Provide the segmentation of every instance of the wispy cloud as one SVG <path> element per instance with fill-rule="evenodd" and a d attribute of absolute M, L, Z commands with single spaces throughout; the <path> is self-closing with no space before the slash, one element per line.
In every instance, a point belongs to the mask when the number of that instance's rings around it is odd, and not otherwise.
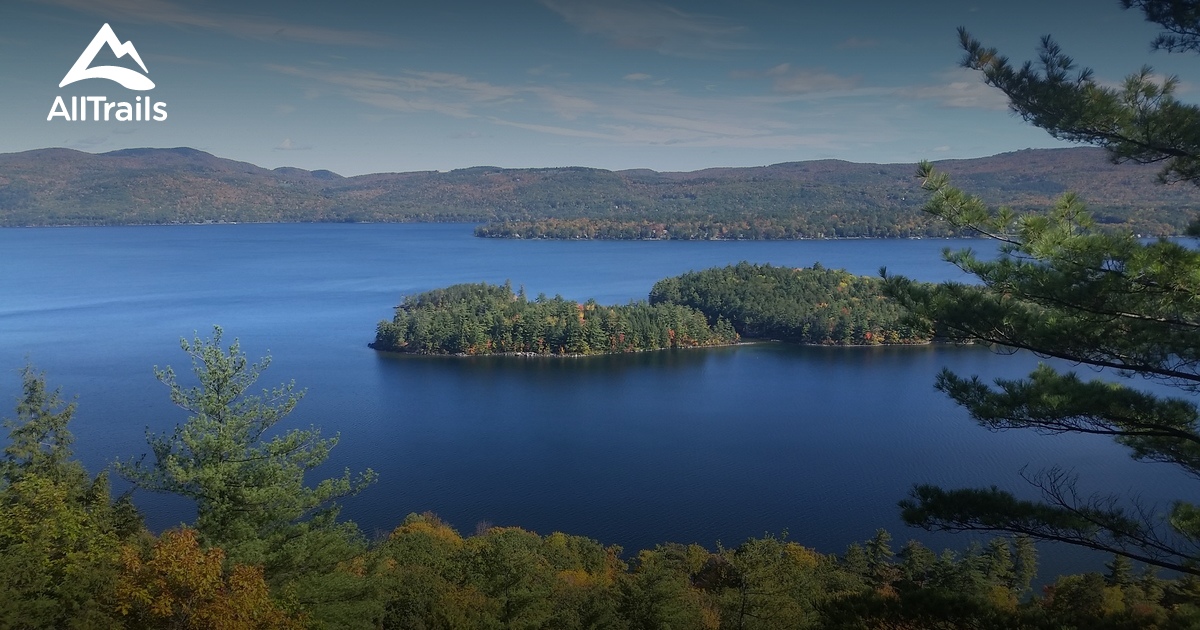
<path fill-rule="evenodd" d="M 310 150 L 314 147 L 310 145 L 303 145 L 294 143 L 290 137 L 286 137 L 273 149 L 276 151 L 303 151 Z"/>
<path fill-rule="evenodd" d="M 644 73 L 631 73 L 624 76 L 623 79 L 627 81 L 647 81 L 653 78 L 652 75 Z"/>
<path fill-rule="evenodd" d="M 269 70 L 312 82 L 303 89 L 325 90 L 390 113 L 434 113 L 462 119 L 478 119 L 491 124 L 602 144 L 637 146 L 682 146 L 783 149 L 800 147 L 835 151 L 843 141 L 865 142 L 878 136 L 879 129 L 866 130 L 873 124 L 865 121 L 848 134 L 829 133 L 831 117 L 843 114 L 843 108 L 823 105 L 820 101 L 837 97 L 810 91 L 851 88 L 857 80 L 784 65 L 757 74 L 774 82 L 787 82 L 774 94 L 754 95 L 719 92 L 684 93 L 659 84 L 653 77 L 634 77 L 617 85 L 586 83 L 544 85 L 524 83 L 498 84 L 477 80 L 464 75 L 408 70 L 390 73 L 313 66 L 265 65 Z M 877 96 L 888 90 L 861 88 L 852 91 L 856 96 Z M 388 118 L 367 116 L 381 124 Z"/>
<path fill-rule="evenodd" d="M 846 134 L 830 133 L 820 115 L 798 115 L 791 107 L 795 102 L 785 97 L 763 97 L 732 95 L 686 95 L 670 89 L 641 85 L 622 88 L 591 86 L 592 100 L 605 105 L 578 120 L 555 124 L 540 120 L 524 120 L 509 116 L 494 116 L 490 120 L 495 123 L 558 136 L 593 140 L 598 143 L 633 146 L 681 146 L 721 148 L 808 149 L 834 150 L 843 147 L 846 142 L 867 141 L 872 132 L 864 129 Z"/>
<path fill-rule="evenodd" d="M 589 138 L 607 140 L 614 139 L 613 135 L 570 127 L 521 122 L 492 117 L 490 119 L 493 123 L 508 126 L 555 135 L 579 138 Z"/>
<path fill-rule="evenodd" d="M 377 92 L 361 91 L 357 92 L 351 91 L 346 94 L 354 100 L 359 102 L 395 112 L 408 113 L 414 113 L 431 112 L 459 118 L 469 118 L 474 116 L 465 104 L 455 103 L 444 103 L 433 100 L 408 98 L 399 95 Z"/>
<path fill-rule="evenodd" d="M 475 80 L 458 74 L 427 72 L 405 72 L 394 74 L 384 74 L 370 71 L 321 68 L 269 64 L 264 67 L 272 71 L 340 88 L 344 96 L 356 101 L 396 112 L 433 112 L 460 118 L 472 117 L 471 104 L 504 102 L 518 94 L 516 89 Z M 316 92 L 321 91 L 309 85 L 306 90 Z"/>
<path fill-rule="evenodd" d="M 876 39 L 855 37 L 850 37 L 837 44 L 836 48 L 839 50 L 848 50 L 872 48 L 879 46 L 880 42 Z"/>
<path fill-rule="evenodd" d="M 998 110 L 1007 110 L 1008 102 L 1002 92 L 983 83 L 976 72 L 961 68 L 957 68 L 940 73 L 936 76 L 937 82 L 931 84 L 905 87 L 897 89 L 897 95 L 904 98 L 936 101 L 941 106 L 955 108 L 976 108 Z"/>
<path fill-rule="evenodd" d="M 809 68 L 799 68 L 791 70 L 776 77 L 773 83 L 773 87 L 776 92 L 787 94 L 807 94 L 823 92 L 832 92 L 849 90 L 857 87 L 860 81 L 857 77 L 848 77 Z"/>
<path fill-rule="evenodd" d="M 399 44 L 395 38 L 373 32 L 346 30 L 297 23 L 264 16 L 210 11 L 202 12 L 168 0 L 40 0 L 44 3 L 99 16 L 105 19 L 212 30 L 243 38 L 261 40 L 282 40 L 314 44 L 361 47 L 390 47 Z"/>
<path fill-rule="evenodd" d="M 828 93 L 844 93 L 857 87 L 861 82 L 861 78 L 834 74 L 818 68 L 794 67 L 789 63 L 781 63 L 764 71 L 756 70 L 740 70 L 729 73 L 732 79 L 769 79 L 775 92 L 782 94 L 805 95 Z"/>
<path fill-rule="evenodd" d="M 685 12 L 662 3 L 621 0 L 541 0 L 542 4 L 585 33 L 602 36 L 619 48 L 648 50 L 679 57 L 709 57 L 721 52 L 750 48 L 745 39 L 748 29 L 723 17 Z"/>
<path fill-rule="evenodd" d="M 564 119 L 573 120 L 584 114 L 596 111 L 601 108 L 596 103 L 588 99 L 564 93 L 562 91 L 550 88 L 531 88 L 530 91 L 540 97 L 555 114 Z"/>

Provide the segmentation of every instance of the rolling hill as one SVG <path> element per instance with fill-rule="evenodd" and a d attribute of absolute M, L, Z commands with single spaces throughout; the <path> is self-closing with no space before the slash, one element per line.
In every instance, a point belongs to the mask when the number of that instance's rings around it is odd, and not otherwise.
<path fill-rule="evenodd" d="M 919 212 L 924 200 L 910 164 L 870 164 L 823 160 L 740 168 L 716 168 L 684 173 L 644 170 L 611 171 L 581 167 L 509 169 L 482 166 L 445 172 L 378 173 L 345 178 L 329 171 L 292 168 L 267 169 L 188 148 L 119 150 L 99 155 L 58 148 L 0 154 L 0 226 L 167 224 L 213 222 L 379 222 L 464 221 L 485 223 L 476 230 L 480 236 L 587 238 L 772 238 L 941 235 L 949 232 Z M 1157 184 L 1154 166 L 1112 165 L 1098 148 L 1021 150 L 984 158 L 937 162 L 961 188 L 1020 210 L 1044 208 L 1067 189 L 1080 192 L 1101 223 L 1127 227 L 1144 234 L 1177 234 L 1200 210 L 1200 190 L 1193 186 Z"/>

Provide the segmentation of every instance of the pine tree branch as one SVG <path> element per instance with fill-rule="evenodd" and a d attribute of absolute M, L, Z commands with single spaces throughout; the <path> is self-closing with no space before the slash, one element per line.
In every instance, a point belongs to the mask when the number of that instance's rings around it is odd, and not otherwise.
<path fill-rule="evenodd" d="M 918 485 L 913 488 L 909 498 L 900 502 L 903 518 L 908 524 L 932 531 L 961 532 L 965 531 L 998 532 L 1028 536 L 1032 538 L 1065 543 L 1124 556 L 1134 560 L 1200 577 L 1199 558 L 1160 541 L 1156 535 L 1149 535 L 1118 512 L 1099 510 L 1095 505 L 1083 507 L 1065 497 L 1059 489 L 1046 496 L 1052 503 L 1040 503 L 1018 500 L 1010 494 L 994 487 L 986 490 L 966 489 L 948 491 L 934 486 Z M 1114 538 L 1108 542 L 1096 536 L 1101 532 L 1107 532 Z M 1045 494 L 1046 489 L 1035 483 Z"/>

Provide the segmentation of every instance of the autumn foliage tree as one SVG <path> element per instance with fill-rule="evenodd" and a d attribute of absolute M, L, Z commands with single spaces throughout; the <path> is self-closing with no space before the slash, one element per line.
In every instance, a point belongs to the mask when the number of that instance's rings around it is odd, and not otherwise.
<path fill-rule="evenodd" d="M 288 614 L 272 600 L 261 567 L 240 564 L 226 565 L 224 551 L 219 548 L 202 549 L 196 530 L 186 528 L 163 533 L 147 553 L 133 545 L 125 545 L 120 552 L 121 573 L 115 588 L 116 607 L 126 627 L 131 629 L 154 628 L 246 630 L 297 629 L 305 627 L 301 618 Z"/>
<path fill-rule="evenodd" d="M 117 575 L 116 559 L 121 543 L 141 531 L 141 520 L 128 500 L 111 501 L 107 475 L 89 476 L 72 454 L 73 437 L 68 426 L 75 412 L 75 403 L 65 403 L 57 390 L 48 390 L 44 376 L 27 366 L 22 372 L 23 392 L 17 404 L 16 416 L 3 422 L 10 433 L 0 461 L 0 627 L 111 628 L 119 623 L 111 607 L 112 587 Z"/>

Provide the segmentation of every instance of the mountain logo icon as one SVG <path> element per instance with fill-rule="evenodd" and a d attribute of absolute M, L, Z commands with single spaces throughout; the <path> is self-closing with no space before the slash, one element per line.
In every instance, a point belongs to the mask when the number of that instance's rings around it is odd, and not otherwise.
<path fill-rule="evenodd" d="M 142 91 L 153 89 L 156 85 L 145 75 L 124 67 L 106 65 L 89 67 L 103 46 L 107 45 L 118 59 L 128 54 L 141 68 L 145 74 L 149 72 L 131 41 L 122 44 L 109 24 L 105 23 L 98 32 L 59 84 L 60 88 L 78 81 L 96 78 L 107 79 L 118 83 L 127 89 Z"/>

